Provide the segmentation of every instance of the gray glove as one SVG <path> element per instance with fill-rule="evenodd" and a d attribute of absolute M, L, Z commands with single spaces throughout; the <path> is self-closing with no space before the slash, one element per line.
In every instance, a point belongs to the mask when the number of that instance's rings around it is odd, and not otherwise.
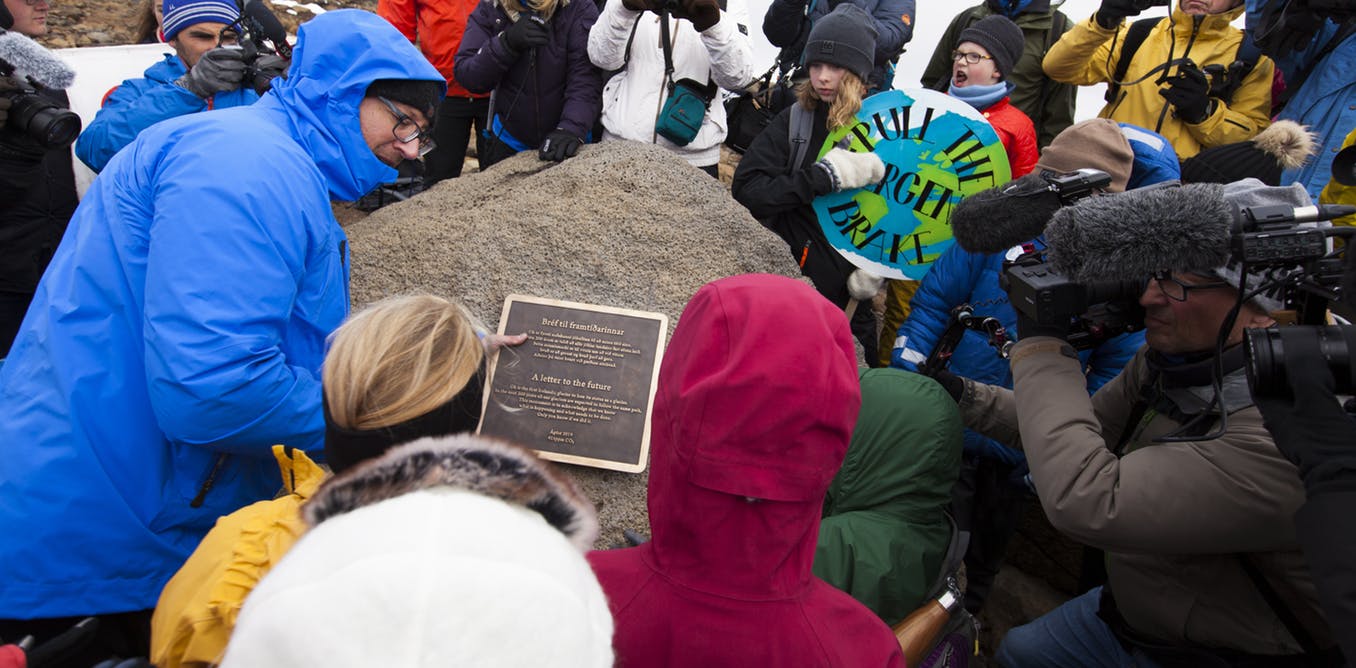
<path fill-rule="evenodd" d="M 290 65 L 290 60 L 273 54 L 259 56 L 255 63 L 255 75 L 251 83 L 257 93 L 261 96 L 271 88 L 273 79 L 279 77 L 286 78 L 286 73 Z"/>
<path fill-rule="evenodd" d="M 219 92 L 234 90 L 242 86 L 246 67 L 243 58 L 243 51 L 237 47 L 219 47 L 210 50 L 203 54 L 195 65 L 183 76 L 174 83 L 201 98 L 206 99 Z"/>

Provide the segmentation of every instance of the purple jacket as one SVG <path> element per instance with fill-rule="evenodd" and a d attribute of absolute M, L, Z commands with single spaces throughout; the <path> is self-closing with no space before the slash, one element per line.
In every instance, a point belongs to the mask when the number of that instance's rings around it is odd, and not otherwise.
<path fill-rule="evenodd" d="M 473 93 L 494 91 L 494 109 L 509 134 L 531 147 L 538 147 L 552 130 L 560 128 L 582 138 L 591 130 L 601 111 L 602 78 L 599 70 L 590 63 L 587 51 L 588 34 L 598 15 L 597 7 L 592 0 L 563 0 L 550 19 L 551 38 L 548 44 L 518 57 L 505 47 L 498 35 L 513 22 L 495 0 L 482 0 L 471 13 L 454 65 L 455 79 Z"/>

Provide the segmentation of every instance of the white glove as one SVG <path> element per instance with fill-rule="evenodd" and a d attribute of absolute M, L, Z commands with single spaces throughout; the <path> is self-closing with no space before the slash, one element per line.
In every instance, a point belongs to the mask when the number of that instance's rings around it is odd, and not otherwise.
<path fill-rule="evenodd" d="M 850 275 L 847 281 L 847 287 L 850 297 L 862 302 L 872 300 L 884 285 L 884 279 L 861 269 L 855 269 Z"/>
<path fill-rule="evenodd" d="M 834 192 L 858 188 L 877 183 L 885 176 L 885 167 L 880 158 L 873 153 L 854 153 L 842 148 L 833 148 L 817 163 L 825 168 L 831 177 Z"/>

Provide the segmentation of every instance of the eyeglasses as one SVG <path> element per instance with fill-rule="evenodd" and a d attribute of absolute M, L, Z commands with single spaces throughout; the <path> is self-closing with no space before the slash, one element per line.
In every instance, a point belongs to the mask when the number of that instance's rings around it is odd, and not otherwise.
<path fill-rule="evenodd" d="M 409 143 L 418 140 L 418 156 L 422 158 L 436 147 L 434 140 L 411 118 L 402 112 L 389 100 L 381 96 L 376 96 L 378 100 L 382 102 L 395 117 L 397 122 L 393 129 L 393 136 L 401 143 Z"/>
<path fill-rule="evenodd" d="M 1160 272 L 1153 277 L 1161 292 L 1169 299 L 1180 302 L 1186 301 L 1191 291 L 1232 287 L 1230 283 L 1223 281 L 1217 281 L 1195 284 L 1185 283 L 1177 279 L 1167 272 Z"/>
<path fill-rule="evenodd" d="M 952 54 L 953 61 L 958 61 L 963 60 L 968 64 L 977 64 L 981 62 L 981 60 L 993 60 L 992 56 L 987 56 L 972 52 L 968 52 L 954 51 Z"/>

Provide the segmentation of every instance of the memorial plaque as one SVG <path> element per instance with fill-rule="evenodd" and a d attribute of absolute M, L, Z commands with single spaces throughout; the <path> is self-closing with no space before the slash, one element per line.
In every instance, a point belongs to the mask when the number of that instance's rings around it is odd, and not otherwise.
<path fill-rule="evenodd" d="M 650 432 L 650 418 L 668 322 L 664 314 L 515 295 L 506 298 L 498 332 L 506 334 L 528 333 L 528 340 L 519 346 L 503 347 L 491 365 L 480 432 L 530 447 L 545 459 L 634 473 L 646 469 Z"/>

